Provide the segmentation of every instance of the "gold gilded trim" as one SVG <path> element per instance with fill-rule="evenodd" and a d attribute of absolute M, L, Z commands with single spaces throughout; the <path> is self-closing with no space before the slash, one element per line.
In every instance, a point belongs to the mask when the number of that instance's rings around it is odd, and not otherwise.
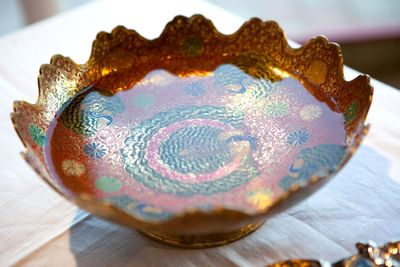
<path fill-rule="evenodd" d="M 18 135 L 25 147 L 24 157 L 41 178 L 62 195 L 80 207 L 99 217 L 140 230 L 146 235 L 157 240 L 170 240 L 170 245 L 188 244 L 182 236 L 196 234 L 198 247 L 221 245 L 233 241 L 250 233 L 259 227 L 266 218 L 282 210 L 288 200 L 334 174 L 333 172 L 324 177 L 313 177 L 306 186 L 293 185 L 290 190 L 274 203 L 254 215 L 243 211 L 231 210 L 225 207 L 216 207 L 208 211 L 193 210 L 178 214 L 166 221 L 148 221 L 132 216 L 108 202 L 101 201 L 88 194 L 72 194 L 53 181 L 49 174 L 43 158 L 43 150 L 30 142 L 26 133 L 28 125 L 33 122 L 45 132 L 59 108 L 73 96 L 95 81 L 100 81 L 107 76 L 111 82 L 116 74 L 131 70 L 135 67 L 130 59 L 135 58 L 135 63 L 144 65 L 153 56 L 160 57 L 160 64 L 169 65 L 170 60 L 182 60 L 176 53 L 172 55 L 148 53 L 153 48 L 172 43 L 180 43 L 182 36 L 196 36 L 206 43 L 217 42 L 225 51 L 222 55 L 232 55 L 245 51 L 254 51 L 268 54 L 278 67 L 307 77 L 309 81 L 327 90 L 330 96 L 339 98 L 359 96 L 361 111 L 345 126 L 348 133 L 347 152 L 335 173 L 340 170 L 356 150 L 368 130 L 364 123 L 372 100 L 373 89 L 367 75 L 361 75 L 351 81 L 344 81 L 343 62 L 339 46 L 320 36 L 312 39 L 300 48 L 294 49 L 288 45 L 285 35 L 276 22 L 270 21 L 264 22 L 255 18 L 245 23 L 234 34 L 226 35 L 219 33 L 211 21 L 200 15 L 195 15 L 189 18 L 178 16 L 168 23 L 160 36 L 152 41 L 140 36 L 137 32 L 118 26 L 110 33 L 100 32 L 94 41 L 90 58 L 85 64 L 77 64 L 70 59 L 59 55 L 53 56 L 49 64 L 42 65 L 38 79 L 39 95 L 37 103 L 31 104 L 21 101 L 15 101 L 11 119 Z M 204 47 L 199 50 L 190 50 L 182 43 L 183 49 L 192 56 L 187 60 L 195 60 L 199 53 L 209 53 L 210 57 L 214 51 L 210 48 Z M 123 86 L 115 85 L 113 92 L 131 87 L 134 81 Z M 344 113 L 349 105 L 343 104 L 338 112 Z M 181 74 L 182 70 L 177 67 L 168 71 Z M 138 77 L 145 74 L 146 70 L 137 69 Z M 212 235 L 208 233 L 222 233 L 230 230 L 229 234 Z M 205 71 L 213 71 L 211 66 L 209 70 L 203 66 Z"/>
<path fill-rule="evenodd" d="M 261 222 L 250 224 L 237 230 L 226 233 L 211 234 L 197 235 L 171 235 L 155 231 L 148 231 L 144 230 L 138 231 L 147 237 L 154 240 L 170 246 L 185 248 L 208 248 L 227 244 L 233 242 L 246 236 L 260 228 L 264 223 L 266 221 L 261 221 Z"/>

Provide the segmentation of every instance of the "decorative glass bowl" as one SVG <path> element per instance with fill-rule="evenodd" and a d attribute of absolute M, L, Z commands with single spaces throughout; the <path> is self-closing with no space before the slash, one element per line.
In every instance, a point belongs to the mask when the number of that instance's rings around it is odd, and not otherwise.
<path fill-rule="evenodd" d="M 71 59 L 58 55 L 54 56 L 50 63 L 41 67 L 39 79 L 39 98 L 36 104 L 16 102 L 11 116 L 16 130 L 26 148 L 25 159 L 47 183 L 63 196 L 94 215 L 137 229 L 149 237 L 171 245 L 186 247 L 206 247 L 224 244 L 237 239 L 257 229 L 265 219 L 299 201 L 324 183 L 345 164 L 357 148 L 367 130 L 364 121 L 371 103 L 373 89 L 366 74 L 348 82 L 344 80 L 342 59 L 339 46 L 329 42 L 323 37 L 316 37 L 297 50 L 290 47 L 276 22 L 251 19 L 232 35 L 224 35 L 218 32 L 210 21 L 199 15 L 188 18 L 179 16 L 167 24 L 159 39 L 147 40 L 134 31 L 118 26 L 110 34 L 102 32 L 97 35 L 90 58 L 86 64 L 76 64 Z"/>

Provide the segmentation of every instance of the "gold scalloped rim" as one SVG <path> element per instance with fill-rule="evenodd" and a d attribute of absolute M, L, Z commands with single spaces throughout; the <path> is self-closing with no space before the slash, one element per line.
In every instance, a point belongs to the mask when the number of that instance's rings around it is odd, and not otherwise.
<path fill-rule="evenodd" d="M 230 35 L 224 35 L 217 30 L 211 21 L 200 15 L 195 15 L 189 18 L 178 16 L 168 23 L 160 36 L 153 40 L 146 39 L 133 30 L 129 30 L 122 26 L 118 26 L 110 33 L 100 32 L 94 41 L 90 58 L 84 65 L 77 64 L 69 58 L 59 55 L 53 56 L 49 64 L 42 65 L 38 79 L 39 89 L 38 101 L 34 104 L 29 104 L 23 101 L 14 101 L 14 111 L 11 115 L 11 119 L 18 135 L 25 147 L 26 152 L 22 154 L 28 163 L 46 183 L 63 196 L 77 205 L 95 215 L 123 225 L 146 231 L 152 230 L 175 234 L 205 234 L 232 231 L 264 219 L 281 210 L 288 198 L 333 175 L 340 170 L 355 152 L 370 127 L 363 125 L 372 100 L 373 89 L 369 82 L 369 76 L 361 75 L 351 81 L 345 81 L 343 71 L 343 61 L 340 48 L 337 44 L 329 42 L 325 37 L 321 36 L 312 39 L 298 49 L 290 47 L 283 32 L 275 21 L 264 22 L 256 18 L 247 21 L 234 33 Z M 330 69 L 330 75 L 335 75 L 335 82 L 348 88 L 357 85 L 358 89 L 364 90 L 363 95 L 369 99 L 365 109 L 361 111 L 357 119 L 352 122 L 352 141 L 347 144 L 347 153 L 335 172 L 329 174 L 324 177 L 312 177 L 307 185 L 303 186 L 293 185 L 290 190 L 273 204 L 256 214 L 250 214 L 243 211 L 232 210 L 222 207 L 213 209 L 209 211 L 189 210 L 164 221 L 156 222 L 136 218 L 119 208 L 106 201 L 100 201 L 88 194 L 81 194 L 73 196 L 67 196 L 65 191 L 50 179 L 42 155 L 36 153 L 31 144 L 25 142 L 23 133 L 27 125 L 23 124 L 24 114 L 22 110 L 30 110 L 37 113 L 47 113 L 45 117 L 38 116 L 37 123 L 45 129 L 57 111 L 65 102 L 81 90 L 100 78 L 116 70 L 104 71 L 104 55 L 110 52 L 115 47 L 124 43 L 132 49 L 140 47 L 157 45 L 160 41 L 172 36 L 177 28 L 184 27 L 188 28 L 197 23 L 204 26 L 213 33 L 211 37 L 221 40 L 232 40 L 236 37 L 247 36 L 252 32 L 268 29 L 276 39 L 274 45 L 279 44 L 279 47 L 273 48 L 286 55 L 304 55 L 313 45 L 330 52 L 337 58 L 337 62 L 329 62 L 334 65 L 334 70 Z M 285 66 L 285 56 L 279 56 L 273 59 L 281 66 Z M 47 91 L 56 83 L 61 83 L 58 88 L 63 88 L 62 92 Z M 46 109 L 48 101 L 56 101 L 57 105 L 50 110 Z M 73 80 L 59 79 L 68 77 Z M 261 45 L 257 49 L 264 49 Z"/>

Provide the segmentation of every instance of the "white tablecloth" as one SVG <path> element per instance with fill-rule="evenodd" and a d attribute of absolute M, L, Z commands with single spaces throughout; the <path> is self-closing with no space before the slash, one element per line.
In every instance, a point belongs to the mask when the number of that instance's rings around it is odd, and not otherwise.
<path fill-rule="evenodd" d="M 173 248 L 151 241 L 134 231 L 96 218 L 77 208 L 58 195 L 40 180 L 19 154 L 23 147 L 12 126 L 9 116 L 14 99 L 35 102 L 37 97 L 37 78 L 39 66 L 44 63 L 48 63 L 52 55 L 57 53 L 68 56 L 79 63 L 85 63 L 90 54 L 91 44 L 97 32 L 102 30 L 110 32 L 116 25 L 123 25 L 136 30 L 147 38 L 155 38 L 160 34 L 165 24 L 178 14 L 189 16 L 195 13 L 201 13 L 214 21 L 218 29 L 225 33 L 233 33 L 244 20 L 201 0 L 191 1 L 170 0 L 166 1 L 147 0 L 138 2 L 117 0 L 95 2 L 36 24 L 0 39 L 0 148 L 0 265 L 57 266 L 203 266 L 211 265 L 224 266 L 261 266 L 289 258 L 321 258 L 333 261 L 357 252 L 353 244 L 359 241 L 373 240 L 379 244 L 400 239 L 400 92 L 376 80 L 372 80 L 375 90 L 373 103 L 368 116 L 368 121 L 372 126 L 370 132 L 359 149 L 343 170 L 325 187 L 300 204 L 269 220 L 256 232 L 243 239 L 225 246 L 207 249 L 193 250 Z M 345 72 L 347 79 L 353 79 L 358 73 L 346 67 Z"/>

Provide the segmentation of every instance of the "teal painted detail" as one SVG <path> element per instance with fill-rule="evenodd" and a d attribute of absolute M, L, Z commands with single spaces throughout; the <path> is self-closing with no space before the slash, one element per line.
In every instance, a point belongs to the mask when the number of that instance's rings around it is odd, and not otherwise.
<path fill-rule="evenodd" d="M 38 126 L 35 124 L 30 124 L 28 130 L 32 138 L 39 146 L 44 147 L 47 145 L 48 141 L 46 135 L 42 129 Z"/>
<path fill-rule="evenodd" d="M 116 206 L 135 216 L 143 218 L 149 220 L 165 220 L 172 217 L 173 213 L 166 211 L 157 208 L 151 204 L 141 203 L 133 199 L 127 195 L 123 195 L 119 196 L 112 196 L 105 199 L 105 200 L 109 201 Z"/>
<path fill-rule="evenodd" d="M 149 108 L 153 106 L 155 102 L 155 100 L 154 96 L 149 94 L 144 93 L 140 93 L 136 95 L 133 100 L 135 106 L 142 108 Z"/>
<path fill-rule="evenodd" d="M 122 183 L 116 178 L 107 176 L 103 176 L 99 178 L 95 181 L 95 183 L 96 187 L 101 190 L 108 193 L 113 193 L 119 191 L 122 187 Z"/>
<path fill-rule="evenodd" d="M 347 109 L 344 115 L 344 117 L 347 123 L 351 123 L 357 116 L 359 112 L 359 104 L 358 100 L 354 100 Z"/>
<path fill-rule="evenodd" d="M 197 183 L 187 183 L 170 179 L 161 175 L 149 167 L 145 152 L 152 136 L 168 125 L 191 119 L 201 119 L 216 120 L 237 129 L 243 128 L 244 112 L 220 107 L 204 105 L 206 106 L 189 106 L 181 108 L 175 108 L 156 114 L 153 118 L 143 121 L 136 127 L 132 129 L 130 135 L 125 141 L 125 146 L 121 149 L 122 159 L 126 171 L 136 180 L 142 184 L 156 191 L 163 193 L 182 196 L 203 195 L 210 195 L 220 192 L 226 192 L 249 181 L 258 174 L 255 163 L 249 155 L 245 156 L 237 169 L 229 174 L 212 181 Z M 231 141 L 248 141 L 251 148 L 255 149 L 255 138 L 245 135 L 231 136 L 223 142 L 215 140 L 218 130 L 213 130 L 205 127 L 178 131 L 176 136 L 172 135 L 160 146 L 159 155 L 169 167 L 187 173 L 205 173 L 209 170 L 217 169 L 219 163 L 213 163 L 209 166 L 212 153 L 216 152 L 223 163 L 235 160 L 229 155 L 227 147 Z M 192 157 L 192 164 L 182 156 Z M 179 134 L 183 134 L 183 138 L 179 140 Z M 206 138 L 215 139 L 206 141 Z M 203 133 L 204 137 L 198 138 Z M 182 154 L 185 149 L 187 153 Z"/>
<path fill-rule="evenodd" d="M 98 158 L 96 159 L 102 158 L 106 155 L 108 150 L 107 150 L 106 146 L 100 143 L 95 142 L 91 142 L 85 144 L 82 149 L 84 154 L 89 157 L 92 158 Z"/>
<path fill-rule="evenodd" d="M 109 126 L 113 123 L 114 117 L 124 111 L 125 106 L 121 99 L 117 95 L 113 95 L 106 91 L 103 91 L 97 88 L 93 87 L 76 97 L 69 102 L 60 117 L 62 122 L 66 128 L 70 129 L 77 134 L 87 137 L 95 136 L 97 132 L 97 126 L 99 119 L 103 119 L 106 121 L 106 125 Z"/>
<path fill-rule="evenodd" d="M 186 94 L 194 96 L 201 96 L 205 94 L 206 93 L 206 89 L 204 84 L 202 82 L 198 81 L 187 84 L 183 89 Z"/>
<path fill-rule="evenodd" d="M 186 174 L 188 173 L 197 174 L 214 172 L 231 162 L 229 143 L 224 140 L 219 139 L 218 135 L 223 132 L 221 129 L 205 126 L 200 127 L 191 127 L 183 128 L 175 132 L 166 140 L 162 144 L 159 149 L 161 158 L 165 164 L 176 171 Z"/>
<path fill-rule="evenodd" d="M 344 155 L 345 150 L 343 145 L 326 144 L 324 145 L 319 145 L 312 148 L 302 149 L 299 153 L 294 163 L 290 165 L 289 169 L 289 173 L 285 176 L 282 179 L 279 183 L 280 187 L 285 191 L 288 191 L 290 189 L 291 185 L 295 183 L 300 186 L 306 185 L 310 179 L 313 175 L 324 176 L 336 170 L 342 159 Z"/>
<path fill-rule="evenodd" d="M 234 94 L 242 94 L 247 93 L 254 98 L 265 98 L 275 93 L 276 92 L 282 78 L 275 74 L 272 70 L 274 65 L 265 55 L 252 52 L 239 55 L 235 57 L 225 64 L 220 65 L 215 71 L 215 80 L 214 84 L 220 88 L 224 88 L 227 93 Z"/>
<path fill-rule="evenodd" d="M 275 118 L 279 117 L 283 117 L 285 115 L 289 112 L 289 104 L 286 103 L 282 101 L 273 101 L 266 104 L 266 111 L 269 116 Z"/>
<path fill-rule="evenodd" d="M 290 146 L 302 146 L 307 143 L 310 138 L 310 134 L 306 131 L 302 130 L 298 130 L 290 133 L 289 134 L 286 139 L 286 144 Z"/>
<path fill-rule="evenodd" d="M 182 53 L 185 57 L 196 57 L 201 55 L 203 47 L 203 43 L 202 40 L 196 37 L 187 37 L 180 46 L 180 49 Z"/>

